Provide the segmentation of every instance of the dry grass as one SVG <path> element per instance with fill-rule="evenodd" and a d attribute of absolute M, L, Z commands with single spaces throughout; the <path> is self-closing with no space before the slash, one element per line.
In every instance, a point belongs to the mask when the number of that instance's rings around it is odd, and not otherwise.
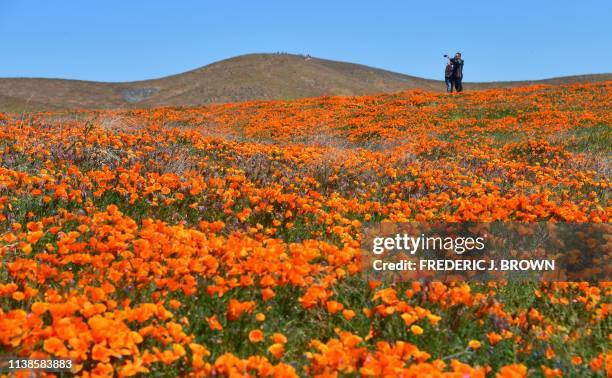
<path fill-rule="evenodd" d="M 195 70 L 158 79 L 123 83 L 108 83 L 55 79 L 10 78 L 0 79 L 0 111 L 19 113 L 25 110 L 30 111 L 57 109 L 94 108 L 124 108 L 175 105 L 194 105 L 274 99 L 290 99 L 328 95 L 355 95 L 396 92 L 411 89 L 421 89 L 444 92 L 445 86 L 442 81 L 421 78 L 350 63 L 286 54 L 251 54 L 220 61 Z M 533 81 L 496 82 L 488 83 L 465 83 L 466 90 L 515 87 L 533 84 L 558 84 L 612 80 L 612 74 L 574 76 Z"/>

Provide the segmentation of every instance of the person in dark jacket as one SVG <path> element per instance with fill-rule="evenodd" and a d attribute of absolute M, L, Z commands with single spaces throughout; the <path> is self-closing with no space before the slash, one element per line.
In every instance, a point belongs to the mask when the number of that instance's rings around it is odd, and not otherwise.
<path fill-rule="evenodd" d="M 447 92 L 450 93 L 453 91 L 453 65 L 450 59 L 448 60 L 445 70 L 445 81 L 447 88 Z"/>
<path fill-rule="evenodd" d="M 462 92 L 462 82 L 463 74 L 462 72 L 464 64 L 464 60 L 461 57 L 461 53 L 457 52 L 454 57 L 451 61 L 453 65 L 453 75 L 452 73 L 454 87 L 457 92 Z"/>

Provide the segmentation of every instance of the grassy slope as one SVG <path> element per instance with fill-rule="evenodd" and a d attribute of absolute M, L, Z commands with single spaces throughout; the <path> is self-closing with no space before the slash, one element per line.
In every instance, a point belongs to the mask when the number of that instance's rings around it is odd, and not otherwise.
<path fill-rule="evenodd" d="M 12 78 L 0 79 L 0 94 L 12 99 L 9 105 L 0 98 L 0 111 L 19 112 L 25 110 L 39 110 L 57 108 L 90 108 L 141 107 L 171 105 L 193 105 L 267 99 L 290 99 L 328 95 L 354 95 L 395 92 L 418 88 L 437 91 L 444 89 L 443 82 L 415 77 L 355 64 L 286 54 L 251 54 L 220 61 L 191 71 L 158 79 L 121 83 L 108 83 L 58 79 Z M 518 86 L 537 83 L 548 83 L 552 84 L 612 80 L 611 74 L 577 76 L 534 81 L 479 83 L 466 83 L 467 90 Z"/>

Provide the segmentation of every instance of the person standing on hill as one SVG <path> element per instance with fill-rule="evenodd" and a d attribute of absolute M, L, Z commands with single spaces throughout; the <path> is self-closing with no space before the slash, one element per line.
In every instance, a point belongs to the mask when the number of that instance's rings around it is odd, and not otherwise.
<path fill-rule="evenodd" d="M 447 93 L 451 93 L 453 90 L 453 65 L 450 59 L 448 60 L 445 70 L 445 81 L 447 88 Z"/>
<path fill-rule="evenodd" d="M 462 72 L 464 64 L 464 60 L 461 57 L 461 53 L 457 52 L 454 57 L 451 61 L 453 65 L 453 82 L 456 92 L 462 92 L 462 84 L 463 74 Z"/>

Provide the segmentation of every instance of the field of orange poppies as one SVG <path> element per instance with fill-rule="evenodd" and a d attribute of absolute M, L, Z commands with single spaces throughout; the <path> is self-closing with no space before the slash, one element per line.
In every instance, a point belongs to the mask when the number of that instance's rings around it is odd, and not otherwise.
<path fill-rule="evenodd" d="M 482 91 L 453 95 L 417 91 L 364 97 L 328 97 L 288 101 L 252 102 L 192 108 L 164 108 L 141 110 L 58 111 L 28 115 L 0 115 L 0 356 L 72 358 L 75 372 L 83 376 L 245 376 L 373 376 L 435 377 L 612 376 L 610 302 L 612 287 L 609 283 L 471 283 L 409 282 L 393 284 L 364 280 L 358 263 L 361 226 L 383 221 L 526 221 L 609 222 L 612 211 L 609 202 L 612 110 L 612 82 L 604 83 Z"/>

